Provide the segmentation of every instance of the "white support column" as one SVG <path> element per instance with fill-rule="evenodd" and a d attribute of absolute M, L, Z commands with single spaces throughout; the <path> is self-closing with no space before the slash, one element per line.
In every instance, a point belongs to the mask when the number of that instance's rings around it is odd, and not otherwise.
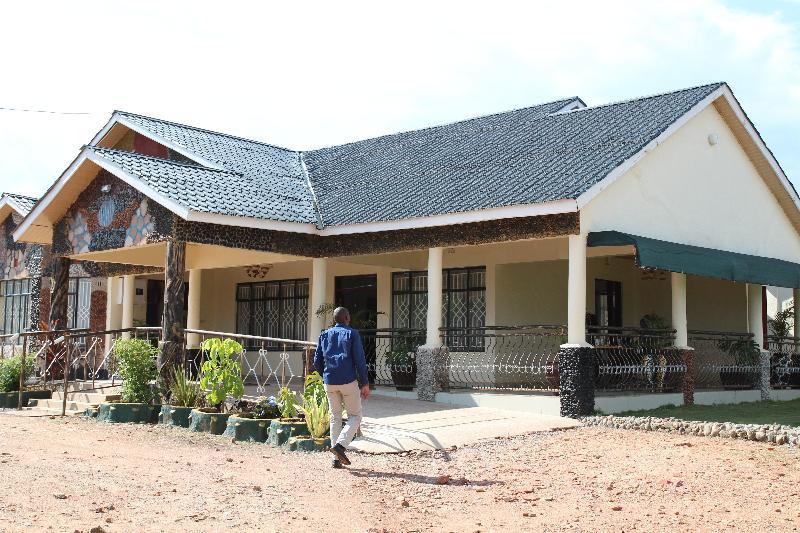
<path fill-rule="evenodd" d="M 586 314 L 586 254 L 587 234 L 569 235 L 568 286 L 567 324 L 568 330 L 568 344 L 573 345 L 587 346 L 585 318 Z"/>
<path fill-rule="evenodd" d="M 328 258 L 314 258 L 312 261 L 312 277 L 310 281 L 311 285 L 309 304 L 309 320 L 308 337 L 309 341 L 316 342 L 319 338 L 320 332 L 328 325 L 324 323 L 324 318 L 315 316 L 318 307 L 326 303 L 327 283 L 327 274 Z"/>
<path fill-rule="evenodd" d="M 442 269 L 443 251 L 441 247 L 430 248 L 428 253 L 427 286 L 428 305 L 427 309 L 426 334 L 426 347 L 433 349 L 442 346 L 440 331 L 442 324 Z"/>
<path fill-rule="evenodd" d="M 135 299 L 135 275 L 126 275 L 123 279 L 122 321 L 121 327 L 125 329 L 133 327 L 134 303 Z M 131 339 L 131 334 L 129 333 L 124 333 L 122 338 Z"/>
<path fill-rule="evenodd" d="M 672 320 L 672 326 L 676 331 L 675 346 L 680 347 L 688 347 L 687 312 L 686 275 L 683 273 L 671 272 Z"/>
<path fill-rule="evenodd" d="M 122 324 L 121 306 L 122 296 L 122 278 L 116 277 L 108 277 L 107 282 L 106 324 L 105 326 L 107 331 L 120 329 Z M 111 349 L 113 340 L 113 335 L 105 335 L 105 347 L 107 351 Z"/>
<path fill-rule="evenodd" d="M 201 302 L 202 280 L 202 269 L 191 269 L 189 273 L 188 303 L 187 318 L 187 329 L 200 329 L 200 316 Z M 200 340 L 199 334 L 187 334 L 187 348 L 192 349 L 199 348 Z"/>
<path fill-rule="evenodd" d="M 748 332 L 753 334 L 753 337 L 759 348 L 763 349 L 764 346 L 762 304 L 762 286 L 757 284 L 747 284 L 748 313 Z"/>
<path fill-rule="evenodd" d="M 794 312 L 793 319 L 793 335 L 796 337 L 800 336 L 800 289 L 793 289 L 793 308 Z"/>

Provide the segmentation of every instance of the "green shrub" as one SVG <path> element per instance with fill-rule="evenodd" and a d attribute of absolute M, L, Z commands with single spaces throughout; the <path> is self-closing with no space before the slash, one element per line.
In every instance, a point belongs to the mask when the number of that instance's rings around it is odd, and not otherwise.
<path fill-rule="evenodd" d="M 274 396 L 265 397 L 261 396 L 257 401 L 252 413 L 254 419 L 275 419 L 280 417 L 281 411 L 278 402 Z"/>
<path fill-rule="evenodd" d="M 191 380 L 183 365 L 172 370 L 172 378 L 170 386 L 170 405 L 184 407 L 196 407 L 200 394 L 200 386 L 198 382 Z"/>
<path fill-rule="evenodd" d="M 19 386 L 21 365 L 21 356 L 14 356 L 0 360 L 0 392 L 10 392 L 19 390 Z M 25 378 L 32 376 L 34 368 L 32 358 L 27 357 L 25 367 Z"/>
<path fill-rule="evenodd" d="M 311 435 L 315 438 L 323 438 L 329 432 L 331 412 L 329 404 L 322 379 L 318 372 L 314 372 L 306 377 L 303 395 L 304 404 L 302 410 L 305 414 L 305 421 Z"/>
<path fill-rule="evenodd" d="M 149 383 L 157 378 L 157 369 L 155 360 L 159 351 L 146 341 L 139 339 L 119 339 L 114 345 L 114 354 L 119 366 L 119 370 L 123 381 L 121 397 L 124 402 L 133 403 L 150 403 L 153 399 L 153 393 Z"/>
<path fill-rule="evenodd" d="M 224 403 L 228 396 L 238 399 L 244 395 L 244 386 L 241 376 L 241 365 L 233 357 L 242 353 L 243 349 L 242 345 L 232 339 L 209 338 L 203 342 L 202 347 L 208 358 L 202 365 L 202 374 L 200 386 L 207 391 L 206 399 L 212 406 L 218 406 Z"/>
<path fill-rule="evenodd" d="M 297 417 L 297 401 L 295 392 L 284 386 L 280 389 L 278 401 L 280 408 L 281 418 L 286 419 Z"/>

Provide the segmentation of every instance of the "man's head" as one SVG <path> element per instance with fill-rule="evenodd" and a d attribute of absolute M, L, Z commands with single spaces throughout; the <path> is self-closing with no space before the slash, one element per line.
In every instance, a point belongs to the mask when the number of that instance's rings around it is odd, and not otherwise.
<path fill-rule="evenodd" d="M 349 325 L 350 321 L 350 314 L 347 308 L 343 307 L 337 307 L 334 311 L 333 316 L 335 323 Z"/>

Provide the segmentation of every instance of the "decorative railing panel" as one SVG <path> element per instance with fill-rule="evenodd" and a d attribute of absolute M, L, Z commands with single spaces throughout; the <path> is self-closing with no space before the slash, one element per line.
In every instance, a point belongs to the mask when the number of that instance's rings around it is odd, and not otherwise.
<path fill-rule="evenodd" d="M 425 342 L 425 332 L 417 329 L 374 329 L 360 331 L 367 362 L 370 384 L 395 386 L 402 390 L 410 390 L 415 386 L 417 373 L 416 354 L 417 348 Z"/>
<path fill-rule="evenodd" d="M 595 347 L 596 360 L 595 369 L 595 383 L 597 391 L 681 392 L 687 368 L 680 351 L 674 348 L 675 331 L 668 329 L 653 329 L 606 327 L 589 327 L 587 333 L 587 342 Z"/>
<path fill-rule="evenodd" d="M 442 340 L 448 348 L 448 356 L 436 362 L 435 373 L 448 387 L 505 390 L 537 390 L 556 391 L 559 386 L 558 361 L 559 346 L 566 341 L 566 327 L 557 325 L 526 325 L 522 326 L 491 326 L 476 328 L 442 328 Z"/>
<path fill-rule="evenodd" d="M 689 344 L 694 350 L 694 356 L 696 371 L 695 389 L 751 390 L 759 388 L 760 364 L 760 352 L 754 341 L 754 335 L 747 333 L 698 331 L 689 331 Z"/>
<path fill-rule="evenodd" d="M 800 338 L 796 337 L 786 337 L 770 336 L 767 340 L 767 349 L 770 353 L 771 367 L 771 386 L 774 388 L 800 388 Z"/>

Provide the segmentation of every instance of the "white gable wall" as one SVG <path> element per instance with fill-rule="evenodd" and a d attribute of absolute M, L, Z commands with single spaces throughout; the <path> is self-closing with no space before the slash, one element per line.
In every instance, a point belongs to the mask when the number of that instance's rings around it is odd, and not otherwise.
<path fill-rule="evenodd" d="M 582 232 L 613 230 L 669 241 L 786 260 L 800 263 L 800 237 L 788 218 L 715 108 L 709 106 L 684 125 L 588 203 L 580 212 Z M 713 147 L 708 140 L 710 134 L 716 135 L 718 142 Z"/>

